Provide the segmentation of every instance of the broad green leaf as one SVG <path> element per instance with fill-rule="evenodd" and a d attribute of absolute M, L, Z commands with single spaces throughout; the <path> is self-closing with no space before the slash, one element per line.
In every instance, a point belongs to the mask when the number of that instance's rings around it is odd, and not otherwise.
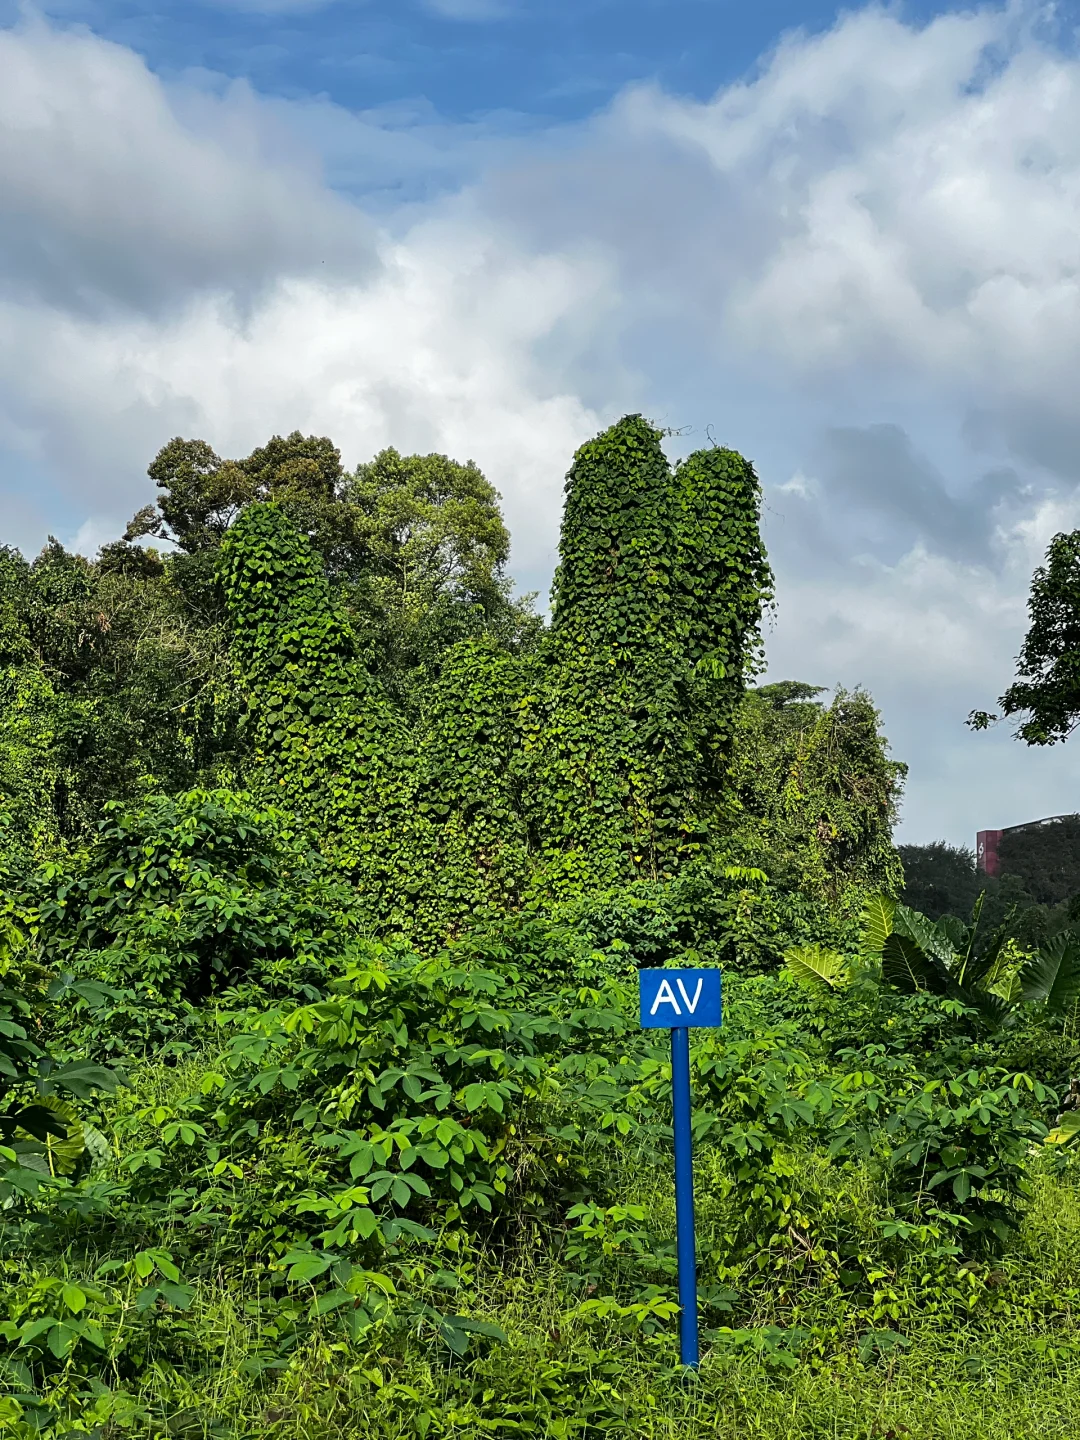
<path fill-rule="evenodd" d="M 471 1334 L 475 1334 L 496 1340 L 501 1343 L 507 1343 L 507 1337 L 503 1329 L 496 1323 L 468 1317 L 455 1316 L 451 1318 L 451 1323 Z"/>
<path fill-rule="evenodd" d="M 45 1142 L 51 1137 L 62 1139 L 67 1137 L 68 1131 L 67 1118 L 57 1113 L 57 1107 L 50 1103 L 52 1097 L 42 1096 L 37 1100 L 15 1111 L 11 1118 L 18 1128 L 40 1141 Z"/>
<path fill-rule="evenodd" d="M 466 1331 L 449 1319 L 443 1319 L 438 1326 L 438 1332 L 439 1336 L 452 1352 L 460 1358 L 465 1355 L 469 1347 L 469 1337 Z"/>
<path fill-rule="evenodd" d="M 1021 971 L 1021 994 L 1025 1000 L 1043 1001 L 1049 1014 L 1059 1014 L 1068 1009 L 1080 999 L 1080 936 L 1069 932 L 1063 932 L 1045 943 Z"/>
<path fill-rule="evenodd" d="M 46 1333 L 59 1322 L 52 1316 L 45 1316 L 24 1324 L 19 1331 L 18 1344 L 23 1345 L 29 1345 Z"/>
<path fill-rule="evenodd" d="M 298 1254 L 286 1255 L 285 1262 L 290 1265 L 288 1277 L 291 1283 L 309 1282 L 326 1272 L 337 1257 L 331 1254 L 311 1252 L 303 1252 Z"/>
<path fill-rule="evenodd" d="M 959 980 L 962 976 L 962 961 L 946 932 L 919 912 L 897 904 L 894 915 L 894 931 L 913 940 L 931 961 L 937 961 L 943 969 Z"/>
<path fill-rule="evenodd" d="M 168 1281 L 179 1282 L 180 1276 L 180 1271 L 167 1252 L 160 1251 L 155 1253 L 155 1258 L 158 1270 Z"/>
<path fill-rule="evenodd" d="M 950 998 L 958 1000 L 968 1008 L 974 1010 L 989 1028 L 996 1028 L 1008 1023 L 1015 1017 L 1008 1002 L 997 993 L 974 986 L 963 986 L 951 983 L 946 987 Z"/>
<path fill-rule="evenodd" d="M 53 1355 L 58 1359 L 64 1359 L 74 1347 L 80 1337 L 80 1329 L 65 1322 L 58 1321 L 49 1332 L 48 1339 L 48 1346 Z"/>
<path fill-rule="evenodd" d="M 90 1099 L 96 1089 L 110 1094 L 114 1093 L 120 1083 L 119 1076 L 113 1071 L 87 1061 L 76 1061 L 63 1066 L 53 1071 L 49 1077 L 50 1085 L 56 1085 L 83 1099 Z"/>
<path fill-rule="evenodd" d="M 85 1307 L 87 1298 L 85 1292 L 78 1286 L 72 1283 L 66 1283 L 63 1287 L 61 1294 L 63 1300 L 69 1311 L 74 1314 L 78 1313 Z"/>
<path fill-rule="evenodd" d="M 312 1313 L 317 1316 L 322 1316 L 344 1305 L 356 1305 L 357 1297 L 345 1289 L 336 1289 L 317 1296 L 312 1305 Z"/>
<path fill-rule="evenodd" d="M 181 1310 L 188 1310 L 192 1304 L 194 1293 L 193 1288 L 187 1285 L 166 1280 L 161 1282 L 158 1288 L 161 1294 L 174 1309 Z"/>
<path fill-rule="evenodd" d="M 860 953 L 867 958 L 875 958 L 881 954 L 886 940 L 892 932 L 896 906 L 892 898 L 883 894 L 878 894 L 869 898 L 864 906 L 862 914 L 862 930 L 860 938 Z"/>
<path fill-rule="evenodd" d="M 784 955 L 785 968 L 795 981 L 805 988 L 820 994 L 831 993 L 847 986 L 852 978 L 846 957 L 816 944 L 789 948 Z"/>
<path fill-rule="evenodd" d="M 886 937 L 882 949 L 882 978 L 897 989 L 910 994 L 924 989 L 937 994 L 944 994 L 947 988 L 945 978 L 918 944 L 910 937 L 893 932 Z"/>
<path fill-rule="evenodd" d="M 62 1134 L 50 1133 L 44 1141 L 52 1173 L 59 1175 L 70 1175 L 78 1168 L 86 1149 L 86 1129 L 71 1106 L 54 1095 L 42 1096 L 38 1103 L 52 1112 L 60 1124 L 65 1127 Z"/>
<path fill-rule="evenodd" d="M 1072 1110 L 1066 1112 L 1060 1116 L 1056 1125 L 1046 1137 L 1046 1143 L 1063 1147 L 1068 1146 L 1075 1142 L 1080 1133 L 1080 1111 Z"/>

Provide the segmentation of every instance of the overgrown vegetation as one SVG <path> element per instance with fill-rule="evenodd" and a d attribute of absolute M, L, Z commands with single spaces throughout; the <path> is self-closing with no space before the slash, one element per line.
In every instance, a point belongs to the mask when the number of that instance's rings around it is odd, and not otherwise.
<path fill-rule="evenodd" d="M 742 456 L 713 446 L 671 466 L 656 429 L 632 415 L 580 449 L 572 464 L 550 623 L 511 593 L 496 493 L 474 465 L 387 451 L 349 476 L 330 440 L 292 435 L 230 462 L 199 441 L 172 440 L 150 467 L 161 496 L 92 562 L 51 546 L 33 563 L 7 551 L 0 566 L 2 905 L 0 912 L 1 1435 L 190 1437 L 769 1436 L 1067 1436 L 1080 1392 L 1077 1310 L 1080 1193 L 1072 1152 L 1080 942 L 1066 926 L 1034 938 L 998 921 L 934 922 L 897 903 L 904 873 L 891 839 L 905 767 L 890 758 L 870 696 L 791 682 L 754 687 L 771 576 L 757 531 L 758 481 Z M 668 1048 L 636 1022 L 636 967 L 669 963 L 723 965 L 726 1024 L 692 1040 L 705 1363 L 694 1378 L 678 1372 Z"/>

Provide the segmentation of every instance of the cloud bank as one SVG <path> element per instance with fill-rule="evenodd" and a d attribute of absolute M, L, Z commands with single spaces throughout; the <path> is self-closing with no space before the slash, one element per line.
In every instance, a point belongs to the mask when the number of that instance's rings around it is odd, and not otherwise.
<path fill-rule="evenodd" d="M 1004 689 L 1023 632 L 1026 585 L 1051 533 L 1080 523 L 1073 377 L 1080 359 L 1080 64 L 1057 51 L 1014 9 L 945 16 L 922 28 L 869 8 L 819 36 L 787 39 L 753 76 L 701 103 L 637 85 L 587 123 L 536 135 L 443 129 L 430 114 L 355 117 L 321 101 L 272 101 L 204 76 L 163 84 L 130 50 L 38 22 L 0 32 L 0 439 L 11 539 L 33 548 L 48 528 L 92 542 L 114 532 L 146 497 L 145 464 L 171 434 L 200 435 L 232 454 L 294 427 L 332 434 L 352 463 L 387 443 L 477 459 L 504 495 L 521 578 L 545 586 L 555 554 L 562 476 L 575 445 L 617 414 L 635 408 L 687 433 L 673 447 L 700 445 L 707 430 L 753 457 L 766 487 L 766 532 L 778 574 L 779 618 L 768 643 L 772 674 L 872 688 L 898 755 L 912 763 L 904 837 L 970 840 L 974 830 L 1080 805 L 1080 751 L 1026 752 L 1003 735 L 968 736 L 962 717 Z"/>

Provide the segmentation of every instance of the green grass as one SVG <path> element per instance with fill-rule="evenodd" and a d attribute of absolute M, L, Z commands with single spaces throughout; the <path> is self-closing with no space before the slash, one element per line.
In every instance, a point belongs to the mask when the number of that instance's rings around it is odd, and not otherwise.
<path fill-rule="evenodd" d="M 890 1362 L 862 1365 L 851 1351 L 836 1352 L 826 1363 L 772 1376 L 755 1360 L 705 1354 L 697 1376 L 678 1372 L 673 1337 L 653 1342 L 590 1333 L 567 1319 L 554 1276 L 536 1273 L 507 1279 L 474 1298 L 479 1312 L 503 1325 L 509 1341 L 464 1364 L 428 1345 L 407 1344 L 392 1358 L 363 1355 L 329 1333 L 313 1342 L 275 1383 L 257 1386 L 240 1373 L 251 1334 L 229 1291 L 202 1297 L 196 1329 L 214 1348 L 216 1363 L 188 1389 L 171 1377 L 155 1397 L 152 1376 L 144 1396 L 151 1415 L 170 1416 L 167 1430 L 137 1423 L 131 1433 L 362 1440 L 436 1436 L 467 1440 L 486 1435 L 588 1436 L 609 1435 L 688 1440 L 692 1437 L 761 1437 L 766 1440 L 1028 1440 L 1075 1437 L 1080 1413 L 1080 1357 L 1040 1355 L 1025 1324 L 1011 1323 L 948 1334 L 916 1331 L 911 1348 Z"/>
<path fill-rule="evenodd" d="M 445 1304 L 502 1326 L 507 1343 L 481 1342 L 480 1352 L 456 1359 L 431 1331 L 386 1331 L 358 1346 L 330 1321 L 282 1369 L 252 1376 L 249 1361 L 266 1347 L 274 1309 L 259 1311 L 254 1280 L 223 1264 L 214 1282 L 204 1282 L 182 1327 L 182 1356 L 156 1357 L 116 1401 L 84 1389 L 87 1423 L 100 1423 L 102 1437 L 223 1437 L 247 1440 L 478 1440 L 482 1436 L 639 1437 L 643 1440 L 755 1440 L 1073 1440 L 1080 1430 L 1080 1229 L 1080 1194 L 1070 1177 L 1040 1176 L 1024 1230 L 972 1312 L 945 1296 L 934 1314 L 917 1273 L 893 1277 L 909 1348 L 860 1360 L 857 1340 L 871 1322 L 832 1287 L 757 1280 L 754 1323 L 802 1326 L 815 1337 L 795 1370 L 773 1369 L 753 1355 L 705 1343 L 700 1372 L 690 1376 L 678 1368 L 675 1322 L 648 1336 L 628 1322 L 591 1320 L 581 1314 L 546 1243 L 504 1265 L 489 1255 L 461 1268 L 466 1286 Z M 669 1186 L 662 1166 L 636 1170 L 636 1198 L 649 1204 L 649 1224 L 666 1225 L 671 1217 Z M 703 1166 L 703 1250 L 720 1209 Z M 807 1156 L 806 1173 L 820 1185 L 820 1160 Z M 844 1192 L 856 1203 L 871 1199 L 856 1183 Z"/>

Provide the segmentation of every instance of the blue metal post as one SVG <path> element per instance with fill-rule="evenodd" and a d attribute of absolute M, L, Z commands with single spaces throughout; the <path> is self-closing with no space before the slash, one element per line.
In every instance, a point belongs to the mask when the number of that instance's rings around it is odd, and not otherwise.
<path fill-rule="evenodd" d="M 699 1361 L 698 1317 L 692 1159 L 691 1099 L 688 1028 L 672 1028 L 672 1077 L 678 1277 L 680 1308 L 680 1356 L 683 1366 L 697 1368 Z"/>

